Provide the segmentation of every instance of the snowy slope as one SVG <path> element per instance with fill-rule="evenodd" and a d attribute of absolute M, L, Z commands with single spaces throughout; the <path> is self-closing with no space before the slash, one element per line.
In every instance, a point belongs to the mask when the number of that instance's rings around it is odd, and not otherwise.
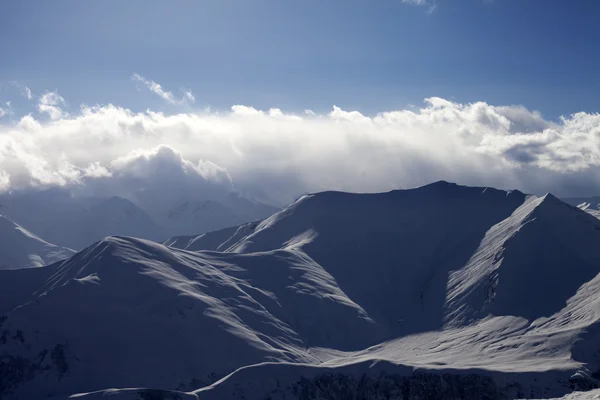
<path fill-rule="evenodd" d="M 600 220 L 549 195 L 540 197 L 486 188 L 471 188 L 440 182 L 418 189 L 366 195 L 330 192 L 306 196 L 258 224 L 187 238 L 176 238 L 163 245 L 139 239 L 110 237 L 49 268 L 54 272 L 19 290 L 19 296 L 0 325 L 0 398 L 23 399 L 81 393 L 84 399 L 112 394 L 122 398 L 144 398 L 143 389 L 102 392 L 110 388 L 147 388 L 186 391 L 189 398 L 211 399 L 380 398 L 450 398 L 489 399 L 559 397 L 576 388 L 593 388 L 600 365 Z M 8 271 L 0 279 L 17 288 L 26 276 Z"/>
<path fill-rule="evenodd" d="M 242 366 L 267 361 L 311 362 L 316 360 L 304 350 L 311 345 L 328 346 L 339 343 L 342 348 L 360 348 L 381 339 L 381 333 L 360 307 L 345 296 L 331 277 L 304 255 L 286 251 L 248 255 L 199 254 L 171 250 L 161 245 L 137 239 L 108 238 L 62 263 L 30 303 L 11 311 L 0 329 L 8 342 L 0 347 L 0 356 L 9 357 L 3 368 L 13 371 L 7 391 L 17 388 L 22 399 L 42 393 L 60 394 L 103 389 L 109 387 L 140 387 L 189 388 L 201 386 Z M 23 378 L 23 368 L 39 371 L 31 379 Z M 357 335 L 339 339 L 339 333 L 353 330 Z M 17 357 L 28 361 L 14 365 Z M 56 353 L 57 357 L 42 357 Z"/>
<path fill-rule="evenodd" d="M 68 248 L 57 246 L 47 242 L 33 234 L 6 216 L 0 214 L 0 270 L 40 267 L 69 257 L 75 252 Z"/>
<path fill-rule="evenodd" d="M 581 209 L 593 215 L 597 218 L 600 218 L 600 196 L 592 196 L 594 197 L 571 198 L 566 198 L 560 199 L 570 205 L 576 206 Z"/>
<path fill-rule="evenodd" d="M 189 236 L 176 236 L 166 240 L 163 244 L 170 247 L 192 251 L 210 250 L 215 251 L 225 251 L 240 240 L 254 231 L 260 222 L 251 222 L 242 225 L 226 228 L 197 235 Z"/>
<path fill-rule="evenodd" d="M 561 200 L 566 203 L 580 208 L 585 210 L 589 209 L 594 210 L 600 210 L 600 196 L 594 196 L 590 197 L 566 198 L 562 198 Z"/>

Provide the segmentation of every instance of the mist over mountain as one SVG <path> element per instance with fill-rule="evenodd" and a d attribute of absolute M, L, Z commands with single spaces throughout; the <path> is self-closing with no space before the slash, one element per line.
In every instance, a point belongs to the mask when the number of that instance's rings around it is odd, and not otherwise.
<path fill-rule="evenodd" d="M 269 216 L 278 209 L 241 194 L 228 184 L 212 183 L 197 175 L 189 178 L 187 170 L 176 169 L 163 179 L 148 176 L 165 166 L 160 157 L 175 157 L 176 162 L 182 161 L 169 149 L 162 149 L 142 167 L 148 169 L 142 177 L 135 178 L 128 175 L 119 179 L 113 178 L 108 182 L 93 180 L 76 186 L 55 187 L 44 190 L 23 190 L 0 193 L 0 210 L 36 234 L 53 243 L 75 249 L 81 249 L 107 236 L 116 235 L 133 236 L 161 242 L 171 236 L 199 234 L 237 225 Z M 132 167 L 139 175 L 141 167 Z M 137 158 L 134 163 L 140 163 Z"/>

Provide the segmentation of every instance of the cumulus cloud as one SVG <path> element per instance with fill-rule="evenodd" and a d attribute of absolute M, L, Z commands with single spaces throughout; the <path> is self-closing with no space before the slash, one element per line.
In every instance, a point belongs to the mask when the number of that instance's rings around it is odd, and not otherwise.
<path fill-rule="evenodd" d="M 146 186 L 155 182 L 161 181 L 173 183 L 177 181 L 188 181 L 191 187 L 196 185 L 200 182 L 214 184 L 224 187 L 232 188 L 231 178 L 226 170 L 209 161 L 200 160 L 196 163 L 184 159 L 181 153 L 166 145 L 162 144 L 154 148 L 148 149 L 138 149 L 116 159 L 109 164 L 108 173 L 102 176 L 120 177 L 129 183 L 136 181 L 142 182 Z"/>
<path fill-rule="evenodd" d="M 33 96 L 31 91 L 29 87 L 25 86 L 23 88 L 23 96 L 29 100 L 31 100 Z"/>
<path fill-rule="evenodd" d="M 38 111 L 41 113 L 47 113 L 51 120 L 56 120 L 69 116 L 62 110 L 61 106 L 65 106 L 65 99 L 56 92 L 45 92 L 40 98 L 38 104 Z"/>
<path fill-rule="evenodd" d="M 519 106 L 496 106 L 481 102 L 463 104 L 439 98 L 428 98 L 421 108 L 404 109 L 368 115 L 334 106 L 329 113 L 288 113 L 276 108 L 262 110 L 242 105 L 233 106 L 229 112 L 207 111 L 171 114 L 149 111 L 138 113 L 114 105 L 83 107 L 77 115 L 56 114 L 52 121 L 40 121 L 29 115 L 14 123 L 0 124 L 0 188 L 44 187 L 50 185 L 73 185 L 115 194 L 130 190 L 162 190 L 175 187 L 209 193 L 226 193 L 235 188 L 284 204 L 301 193 L 332 189 L 365 192 L 412 187 L 443 179 L 465 184 L 514 188 L 537 193 L 553 192 L 558 195 L 582 195 L 600 192 L 600 115 L 581 112 L 554 122 L 545 120 L 541 114 Z"/>
<path fill-rule="evenodd" d="M 178 104 L 195 103 L 195 97 L 190 89 L 185 88 L 181 88 L 182 96 L 180 99 L 176 98 L 172 92 L 164 90 L 161 85 L 153 81 L 149 80 L 142 76 L 136 73 L 134 73 L 131 78 L 135 82 L 141 83 L 146 86 L 149 90 L 157 95 L 162 98 L 169 103 L 174 104 Z"/>
<path fill-rule="evenodd" d="M 2 108 L 0 108 L 0 118 L 2 118 L 8 114 L 8 111 Z"/>

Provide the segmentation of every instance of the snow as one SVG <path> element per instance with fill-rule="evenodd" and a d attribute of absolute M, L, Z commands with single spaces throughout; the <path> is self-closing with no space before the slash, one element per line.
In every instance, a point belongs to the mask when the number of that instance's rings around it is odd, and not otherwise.
<path fill-rule="evenodd" d="M 570 198 L 566 198 L 560 199 L 570 205 L 576 206 L 581 209 L 596 217 L 596 218 L 600 218 L 600 196 L 596 196 L 592 197 Z"/>
<path fill-rule="evenodd" d="M 176 236 L 167 240 L 162 244 L 174 248 L 195 251 L 206 250 L 221 251 L 225 251 L 232 245 L 236 243 L 242 238 L 254 231 L 258 225 L 257 221 L 248 223 L 219 230 L 191 236 Z"/>
<path fill-rule="evenodd" d="M 130 201 L 119 197 L 100 198 L 75 196 L 64 189 L 52 189 L 47 191 L 6 194 L 0 196 L 3 212 L 32 232 L 55 244 L 78 250 L 83 248 L 109 235 L 119 235 L 138 236 L 153 240 L 164 240 L 168 235 L 163 228 L 158 226 L 146 212 Z"/>
<path fill-rule="evenodd" d="M 167 196 L 154 192 L 141 192 L 131 199 L 115 196 L 105 197 L 84 195 L 73 190 L 56 188 L 39 192 L 22 192 L 8 193 L 0 195 L 0 208 L 4 214 L 9 216 L 31 232 L 55 244 L 79 250 L 110 235 L 132 236 L 157 241 L 163 241 L 172 235 L 196 235 L 264 218 L 278 210 L 235 193 L 230 193 L 216 200 L 191 197 Z"/>
<path fill-rule="evenodd" d="M 415 189 L 376 194 L 322 193 L 307 195 L 263 221 L 200 235 L 172 238 L 163 244 L 127 237 L 107 237 L 66 260 L 45 268 L 0 273 L 0 287 L 15 287 L 14 294 L 0 293 L 0 312 L 7 312 L 0 325 L 0 398 L 25 399 L 43 396 L 97 398 L 108 396 L 137 399 L 143 389 L 109 389 L 114 388 L 150 388 L 179 391 L 178 395 L 203 399 L 299 398 L 304 393 L 334 398 L 347 388 L 383 395 L 381 390 L 409 391 L 414 398 L 442 398 L 465 386 L 473 388 L 474 398 L 548 398 L 564 396 L 574 389 L 593 389 L 600 364 L 600 220 L 549 195 L 533 196 L 516 191 L 463 187 L 443 181 Z"/>
<path fill-rule="evenodd" d="M 190 236 L 210 232 L 264 218 L 277 211 L 274 207 L 267 205 L 246 197 L 236 192 L 213 194 L 207 197 L 198 196 L 195 192 L 189 193 L 174 192 L 171 196 L 162 189 L 158 192 L 149 190 L 137 193 L 136 198 L 139 205 L 150 214 L 159 225 L 164 227 L 169 235 Z"/>
<path fill-rule="evenodd" d="M 42 267 L 46 265 L 69 257 L 76 252 L 68 248 L 62 247 L 49 243 L 30 232 L 5 215 L 0 214 L 0 254 L 2 255 L 0 261 L 0 270 Z"/>
<path fill-rule="evenodd" d="M 577 392 L 571 393 L 559 398 L 549 399 L 550 400 L 596 400 L 600 399 L 600 390 L 591 390 L 593 391 L 585 392 Z"/>

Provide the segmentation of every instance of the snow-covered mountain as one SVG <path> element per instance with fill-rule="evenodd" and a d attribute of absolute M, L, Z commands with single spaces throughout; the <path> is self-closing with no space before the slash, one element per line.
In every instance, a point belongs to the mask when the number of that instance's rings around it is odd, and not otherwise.
<path fill-rule="evenodd" d="M 224 194 L 216 198 L 188 197 L 177 197 L 171 198 L 163 196 L 162 201 L 157 201 L 158 197 L 152 192 L 135 194 L 141 206 L 150 213 L 158 224 L 164 227 L 171 236 L 180 235 L 196 235 L 236 226 L 248 222 L 265 218 L 278 211 L 276 208 L 245 197 L 235 192 Z"/>
<path fill-rule="evenodd" d="M 111 197 L 103 198 L 76 196 L 66 189 L 55 188 L 46 191 L 5 194 L 0 197 L 1 210 L 31 231 L 51 242 L 74 249 L 81 249 L 107 236 L 117 234 L 131 236 L 137 236 L 152 240 L 163 240 L 168 236 L 165 230 L 156 224 L 146 212 L 130 201 L 119 197 Z"/>
<path fill-rule="evenodd" d="M 204 233 L 199 235 L 185 236 L 175 236 L 162 243 L 166 246 L 178 249 L 182 249 L 192 251 L 210 250 L 215 251 L 226 251 L 240 240 L 254 231 L 260 222 L 252 222 L 215 231 Z"/>
<path fill-rule="evenodd" d="M 173 238 L 163 245 L 140 239 L 110 236 L 64 261 L 39 270 L 7 271 L 0 275 L 0 287 L 15 287 L 12 296 L 0 295 L 6 314 L 0 321 L 0 398 L 23 399 L 44 397 L 64 398 L 78 392 L 81 398 L 113 398 L 284 399 L 351 398 L 430 399 L 496 399 L 561 397 L 574 389 L 593 389 L 600 369 L 600 220 L 549 195 L 538 197 L 514 191 L 464 187 L 441 181 L 421 188 L 377 194 L 322 193 L 305 196 L 264 221 L 189 238 Z M 22 272 L 44 272 L 36 277 Z"/>
<path fill-rule="evenodd" d="M 0 214 L 0 270 L 40 267 L 69 257 L 76 252 L 68 248 L 62 247 L 49 243 L 30 232 L 5 215 Z"/>
<path fill-rule="evenodd" d="M 560 199 L 567 203 L 577 207 L 593 215 L 598 218 L 600 218 L 600 196 L 595 196 L 591 197 L 571 198 L 566 198 Z"/>
<path fill-rule="evenodd" d="M 137 237 L 157 241 L 162 241 L 171 236 L 200 234 L 267 217 L 274 213 L 277 209 L 244 197 L 234 192 L 226 194 L 219 200 L 205 200 L 192 197 L 159 198 L 159 194 L 152 192 L 137 193 L 137 197 L 131 200 L 116 196 L 105 197 L 85 196 L 72 190 L 61 188 L 55 188 L 36 192 L 10 193 L 0 195 L 0 210 L 35 234 L 55 244 L 76 249 L 81 249 L 107 236 L 116 235 Z"/>

